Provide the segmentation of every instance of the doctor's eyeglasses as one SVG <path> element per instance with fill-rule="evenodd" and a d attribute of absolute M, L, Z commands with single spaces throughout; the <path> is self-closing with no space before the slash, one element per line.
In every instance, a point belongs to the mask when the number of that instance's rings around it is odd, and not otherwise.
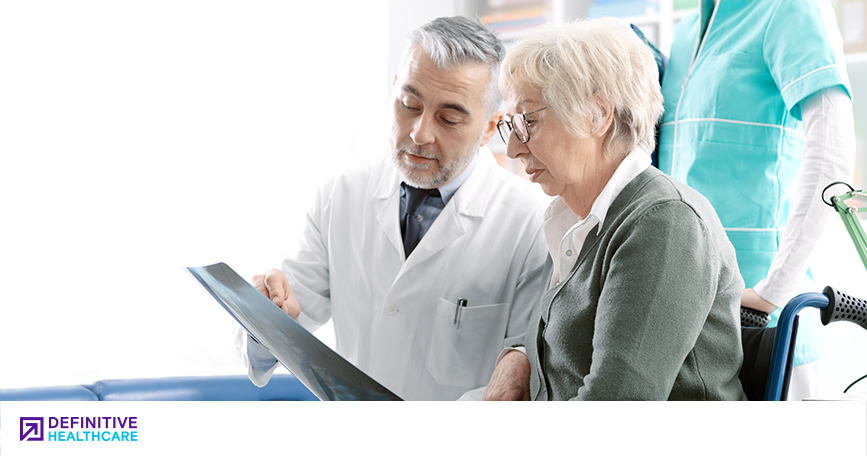
<path fill-rule="evenodd" d="M 502 119 L 497 124 L 498 131 L 504 143 L 508 144 L 511 133 L 513 130 L 522 144 L 527 144 L 530 138 L 527 121 L 525 116 L 539 112 L 548 108 L 547 106 L 542 108 L 528 113 L 521 113 L 512 115 L 510 120 L 508 119 Z"/>

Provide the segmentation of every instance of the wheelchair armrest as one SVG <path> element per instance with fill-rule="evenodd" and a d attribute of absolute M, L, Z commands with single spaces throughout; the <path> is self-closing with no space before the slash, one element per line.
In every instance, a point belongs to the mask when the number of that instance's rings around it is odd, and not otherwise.
<path fill-rule="evenodd" d="M 766 313 L 757 310 L 741 307 L 740 310 L 740 319 L 742 328 L 743 327 L 765 328 L 770 322 L 770 316 Z"/>

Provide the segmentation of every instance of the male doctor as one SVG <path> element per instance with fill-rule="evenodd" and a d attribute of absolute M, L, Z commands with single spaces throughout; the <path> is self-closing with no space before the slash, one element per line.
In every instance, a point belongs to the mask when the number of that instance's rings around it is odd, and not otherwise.
<path fill-rule="evenodd" d="M 494 134 L 502 113 L 498 111 L 497 73 L 504 50 L 496 36 L 479 24 L 462 17 L 440 18 L 412 31 L 393 85 L 388 157 L 373 166 L 365 166 L 332 179 L 320 188 L 309 212 L 298 252 L 283 261 L 281 268 L 254 277 L 254 285 L 311 332 L 333 317 L 337 352 L 402 398 L 409 400 L 455 400 L 471 389 L 480 396 L 492 374 L 500 349 L 522 343 L 531 309 L 541 290 L 541 275 L 547 249 L 541 232 L 546 198 L 524 181 L 499 167 L 488 148 L 481 148 Z M 235 348 L 255 385 L 264 386 L 278 364 L 275 358 L 237 326 Z"/>

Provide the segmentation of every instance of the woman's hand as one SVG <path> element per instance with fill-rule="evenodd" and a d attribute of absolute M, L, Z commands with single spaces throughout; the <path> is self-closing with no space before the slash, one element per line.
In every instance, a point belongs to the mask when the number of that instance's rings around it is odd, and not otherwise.
<path fill-rule="evenodd" d="M 505 355 L 496 366 L 485 392 L 484 401 L 508 401 L 529 400 L 529 388 L 530 366 L 527 356 L 522 352 L 518 350 L 512 350 Z"/>

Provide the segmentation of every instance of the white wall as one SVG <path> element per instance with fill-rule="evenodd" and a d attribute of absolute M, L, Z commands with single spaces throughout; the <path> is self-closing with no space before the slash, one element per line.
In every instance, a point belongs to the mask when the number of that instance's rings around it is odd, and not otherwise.
<path fill-rule="evenodd" d="M 387 67 L 390 77 L 386 86 L 389 91 L 406 43 L 405 38 L 412 30 L 438 17 L 447 16 L 452 16 L 457 14 L 456 0 L 420 1 L 388 0 L 388 24 Z"/>
<path fill-rule="evenodd" d="M 385 90 L 370 90 L 386 82 L 386 1 L 285 2 L 281 1 L 227 2 L 184 0 L 137 2 L 83 0 L 4 3 L 0 17 L 0 341 L 0 388 L 85 383 L 107 378 L 221 374 L 244 374 L 230 351 L 229 317 L 181 267 L 225 261 L 246 277 L 271 267 L 292 247 L 316 186 L 329 176 L 359 162 L 376 160 L 383 154 Z"/>
<path fill-rule="evenodd" d="M 821 292 L 825 286 L 832 286 L 843 292 L 859 298 L 867 298 L 867 272 L 840 218 L 838 216 L 818 243 L 814 252 L 812 268 L 817 286 L 814 292 Z M 834 395 L 842 393 L 848 385 L 867 373 L 867 331 L 854 323 L 846 322 L 837 322 L 823 328 L 828 356 L 821 360 L 821 387 L 823 394 Z M 867 393 L 867 379 L 852 387 L 850 392 Z"/>

